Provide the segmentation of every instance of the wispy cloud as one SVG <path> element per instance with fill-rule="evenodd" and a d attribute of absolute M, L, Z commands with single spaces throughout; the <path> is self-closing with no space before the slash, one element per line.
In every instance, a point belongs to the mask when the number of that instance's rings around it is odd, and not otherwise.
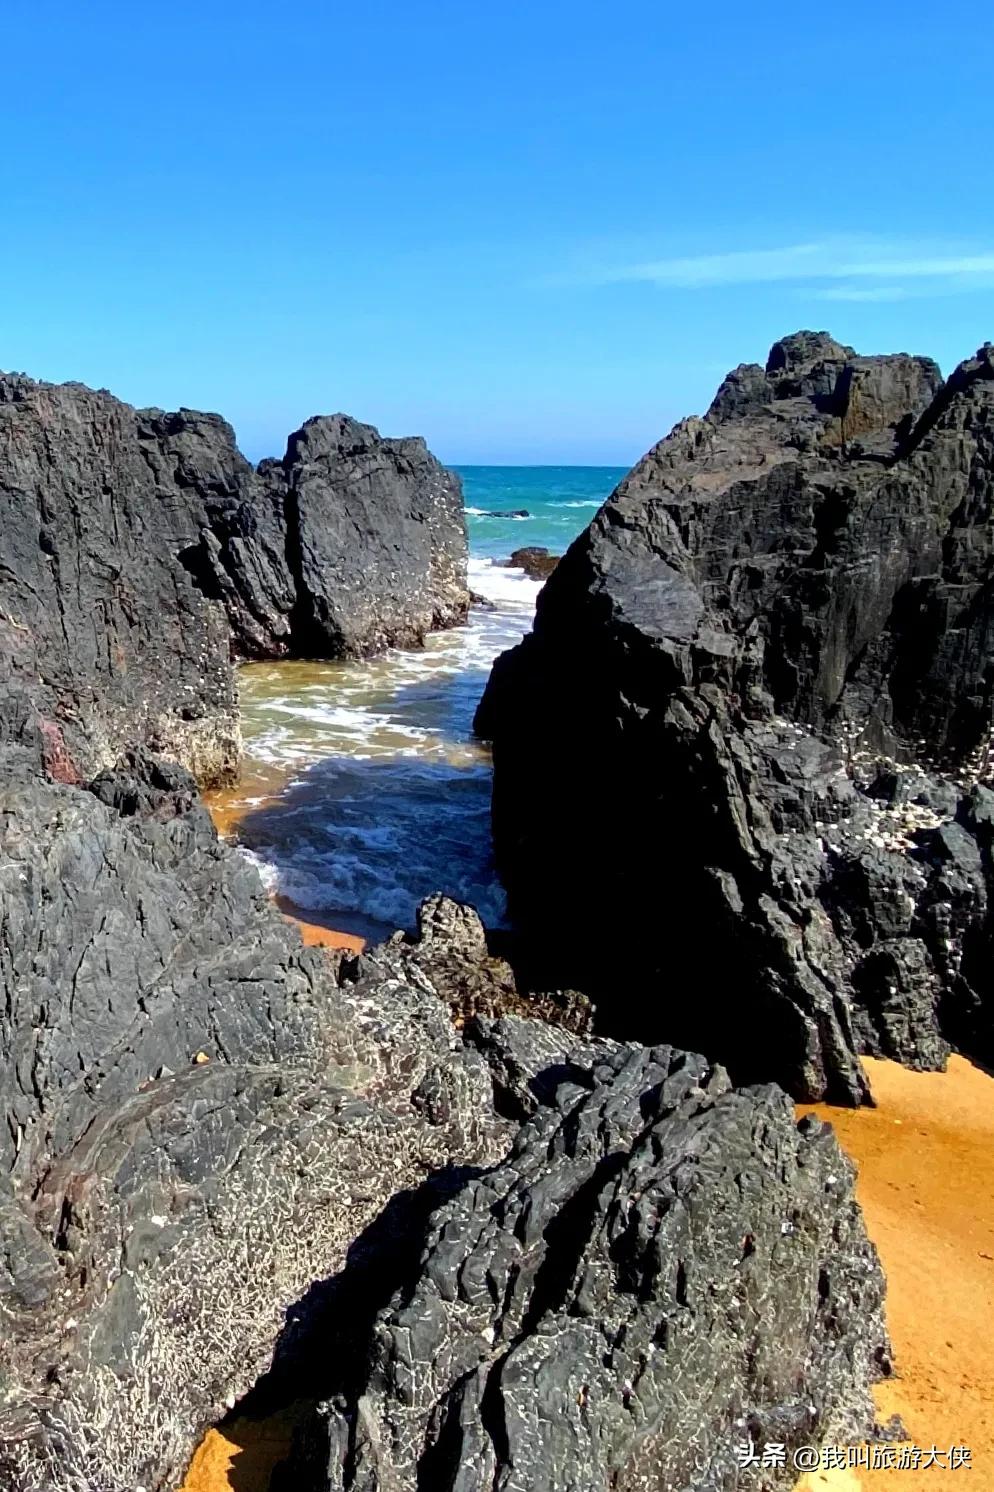
<path fill-rule="evenodd" d="M 810 292 L 816 298 L 823 301 L 877 303 L 902 301 L 910 298 L 915 292 L 905 287 L 895 286 L 864 287 L 848 285 L 817 288 Z"/>
<path fill-rule="evenodd" d="M 863 301 L 899 300 L 911 295 L 943 293 L 994 285 L 994 251 L 923 248 L 911 244 L 852 238 L 822 240 L 783 246 L 647 260 L 635 263 L 603 266 L 563 277 L 573 284 L 608 285 L 643 283 L 671 289 L 696 290 L 735 285 L 790 284 L 806 288 L 820 299 Z"/>

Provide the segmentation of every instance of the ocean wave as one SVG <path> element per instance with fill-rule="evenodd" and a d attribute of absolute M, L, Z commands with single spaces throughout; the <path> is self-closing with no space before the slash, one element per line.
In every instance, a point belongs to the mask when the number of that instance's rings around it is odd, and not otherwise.
<path fill-rule="evenodd" d="M 488 752 L 472 735 L 473 714 L 495 657 L 521 640 L 531 626 L 541 583 L 499 561 L 491 539 L 491 555 L 471 554 L 467 583 L 487 604 L 473 606 L 465 625 L 430 635 L 423 649 L 398 650 L 358 663 L 254 665 L 243 671 L 241 689 L 246 758 L 294 776 L 294 785 L 252 807 L 240 826 L 243 840 L 269 891 L 286 897 L 302 912 L 348 928 L 350 919 L 365 919 L 374 930 L 413 926 L 419 900 L 437 890 L 476 906 L 488 926 L 506 924 L 506 899 L 493 865 L 489 832 L 490 764 Z M 547 511 L 536 527 L 554 518 L 554 533 L 570 526 L 566 512 Z M 467 513 L 481 519 L 491 510 L 470 506 Z M 594 509 L 594 500 L 559 505 Z"/>
<path fill-rule="evenodd" d="M 535 515 L 528 513 L 518 513 L 487 510 L 471 506 L 466 506 L 465 511 L 468 516 L 490 519 L 500 522 L 530 522 L 535 520 Z"/>
<path fill-rule="evenodd" d="M 533 612 L 541 584 L 525 574 L 524 570 L 500 564 L 491 559 L 477 559 L 469 561 L 469 581 L 471 588 L 489 600 L 498 604 L 511 604 L 516 608 L 523 608 Z"/>
<path fill-rule="evenodd" d="M 487 926 L 504 926 L 507 914 L 506 897 L 490 866 L 471 861 L 460 865 L 452 856 L 434 858 L 429 854 L 412 860 L 410 843 L 391 846 L 364 844 L 356 837 L 354 848 L 344 845 L 337 835 L 334 848 L 323 854 L 302 854 L 299 860 L 283 860 L 277 847 L 262 846 L 240 852 L 255 865 L 269 894 L 284 896 L 302 912 L 331 917 L 358 913 L 387 929 L 414 927 L 418 903 L 427 895 L 438 891 L 476 907 Z"/>

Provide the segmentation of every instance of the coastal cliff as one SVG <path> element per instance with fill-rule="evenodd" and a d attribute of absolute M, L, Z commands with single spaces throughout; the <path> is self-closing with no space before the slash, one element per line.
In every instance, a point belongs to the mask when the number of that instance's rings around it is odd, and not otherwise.
<path fill-rule="evenodd" d="M 286 1473 L 295 1489 L 554 1486 L 636 1489 L 662 1457 L 674 1479 L 689 1476 L 691 1420 L 719 1488 L 737 1485 L 732 1447 L 745 1436 L 799 1445 L 872 1432 L 871 1380 L 890 1371 L 879 1264 L 852 1194 L 853 1174 L 827 1127 L 795 1117 L 775 1087 L 733 1090 L 721 1065 L 688 1052 L 590 1036 L 587 1002 L 558 990 L 530 1007 L 472 911 L 435 897 L 422 907 L 419 929 L 359 956 L 308 949 L 265 895 L 255 867 L 218 838 L 196 789 L 235 770 L 238 731 L 232 658 L 364 653 L 458 619 L 466 606 L 459 487 L 417 441 L 389 442 L 342 416 L 308 422 L 280 461 L 250 468 L 216 416 L 133 411 L 107 395 L 13 378 L 0 383 L 0 669 L 4 702 L 0 770 L 0 1481 L 13 1492 L 166 1492 L 177 1485 L 200 1435 L 264 1374 L 272 1390 L 321 1400 Z M 785 1490 L 794 1473 L 774 1466 L 756 1486 Z"/>
<path fill-rule="evenodd" d="M 920 1068 L 941 1067 L 951 1044 L 985 1062 L 993 1057 L 989 913 L 994 796 L 985 784 L 991 733 L 994 621 L 991 523 L 994 488 L 994 356 L 988 344 L 943 382 L 931 360 L 903 355 L 863 358 L 823 333 L 801 332 L 774 344 L 765 365 L 742 365 L 726 377 L 705 417 L 684 420 L 632 470 L 556 568 L 541 593 L 533 633 L 496 663 L 476 723 L 494 749 L 493 825 L 498 861 L 531 956 L 548 977 L 588 991 L 613 1035 L 676 1042 L 726 1062 L 737 1081 L 779 1080 L 798 1098 L 860 1103 L 869 1095 L 859 1053 L 888 1056 Z"/>
<path fill-rule="evenodd" d="M 233 660 L 287 657 L 360 657 L 396 644 L 417 645 L 431 629 L 463 621 L 468 608 L 466 534 L 460 483 L 417 439 L 385 440 L 370 426 L 340 415 L 312 418 L 289 439 L 285 458 L 253 467 L 238 451 L 231 428 L 217 415 L 134 409 L 102 391 L 3 374 L 0 389 L 0 738 L 28 744 L 62 780 L 83 781 L 129 746 L 144 745 L 188 766 L 202 786 L 231 780 L 238 766 L 239 726 Z"/>

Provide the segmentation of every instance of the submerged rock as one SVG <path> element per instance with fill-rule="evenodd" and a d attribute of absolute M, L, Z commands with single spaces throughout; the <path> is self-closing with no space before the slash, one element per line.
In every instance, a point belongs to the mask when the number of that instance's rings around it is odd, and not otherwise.
<path fill-rule="evenodd" d="M 532 579 L 543 581 L 553 572 L 562 556 L 553 555 L 546 547 L 536 546 L 526 546 L 513 552 L 506 563 L 510 567 L 520 568 Z"/>
<path fill-rule="evenodd" d="M 390 645 L 420 643 L 429 629 L 461 621 L 467 610 L 465 526 L 459 479 L 439 465 L 420 440 L 383 441 L 373 428 L 340 416 L 314 418 L 290 438 L 285 459 L 253 467 L 238 453 L 231 428 L 216 415 L 136 409 L 78 384 L 49 385 L 11 374 L 0 377 L 0 710 L 0 739 L 26 743 L 61 781 L 79 780 L 112 763 L 122 749 L 143 744 L 183 762 L 204 785 L 232 777 L 239 753 L 239 727 L 232 659 L 292 656 L 358 657 Z"/>
<path fill-rule="evenodd" d="M 860 358 L 822 333 L 800 333 L 774 345 L 765 368 L 746 364 L 727 376 L 705 418 L 684 420 L 631 471 L 543 588 L 533 634 L 495 664 L 476 726 L 495 745 L 494 826 L 498 859 L 518 922 L 548 960 L 548 980 L 588 990 L 613 1032 L 700 1048 L 726 1062 L 739 1080 L 779 1079 L 798 1097 L 860 1102 L 868 1093 L 857 1054 L 880 1051 L 916 1065 L 941 1066 L 950 1039 L 985 1061 L 994 1056 L 987 950 L 990 849 L 962 794 L 986 758 L 994 687 L 991 518 L 994 489 L 994 362 L 987 346 L 942 384 L 935 364 L 916 357 Z M 943 793 L 930 762 L 959 776 L 944 788 L 958 831 L 934 845 L 868 791 L 877 754 L 924 765 L 931 795 Z M 590 936 L 591 908 L 611 938 Z"/>

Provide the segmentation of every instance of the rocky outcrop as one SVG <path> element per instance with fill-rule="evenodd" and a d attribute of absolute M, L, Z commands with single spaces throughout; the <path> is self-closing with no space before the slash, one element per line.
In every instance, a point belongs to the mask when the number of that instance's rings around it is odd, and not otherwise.
<path fill-rule="evenodd" d="M 428 630 L 462 621 L 468 606 L 465 529 L 459 479 L 441 467 L 419 440 L 383 441 L 374 429 L 341 416 L 315 418 L 290 438 L 285 458 L 254 468 L 238 453 L 231 428 L 216 415 L 133 409 L 104 392 L 4 375 L 0 380 L 0 737 L 27 745 L 63 780 L 79 780 L 112 763 L 123 748 L 143 744 L 181 761 L 205 784 L 231 777 L 240 751 L 233 659 L 290 656 L 350 657 L 422 641 Z"/>
<path fill-rule="evenodd" d="M 436 896 L 422 905 L 417 932 L 355 957 L 307 948 L 266 897 L 254 866 L 218 840 L 196 788 L 231 771 L 238 752 L 232 658 L 314 653 L 351 657 L 459 619 L 466 605 L 459 488 L 417 441 L 389 442 L 342 416 L 308 422 L 280 461 L 249 467 L 216 416 L 131 410 L 102 392 L 0 379 L 0 1484 L 11 1492 L 171 1492 L 202 1431 L 261 1377 L 327 1402 L 300 1449 L 297 1485 L 411 1492 L 421 1486 L 638 1488 L 659 1468 L 688 1479 L 691 1436 L 717 1486 L 731 1488 L 733 1441 L 753 1436 L 793 1444 L 871 1431 L 870 1380 L 888 1367 L 879 1267 L 852 1198 L 852 1174 L 829 1131 L 812 1120 L 797 1127 L 785 1096 L 769 1087 L 733 1092 L 724 1070 L 702 1057 L 592 1037 L 590 1000 L 557 982 L 530 1008 L 473 911 Z M 930 907 L 956 892 L 959 921 L 933 919 L 951 949 L 983 893 L 990 813 L 978 791 L 937 827 Z M 781 810 L 844 795 L 818 752 L 783 777 Z M 905 1041 L 904 1010 L 866 999 L 867 1040 Z M 907 819 L 923 811 L 887 779 L 877 789 Z M 861 408 L 885 404 L 892 384 L 870 380 Z M 865 905 L 887 902 L 887 890 L 865 884 Z M 918 967 L 906 959 L 898 976 L 919 989 Z"/>
<path fill-rule="evenodd" d="M 362 1400 L 396 1439 L 382 1445 L 385 1485 L 414 1490 L 422 1449 L 448 1486 L 452 1436 L 465 1437 L 481 1475 L 523 1466 L 550 1487 L 561 1445 L 543 1420 L 515 1424 L 519 1366 L 533 1360 L 549 1407 L 581 1394 L 559 1428 L 577 1454 L 600 1425 L 590 1487 L 628 1486 L 618 1476 L 679 1430 L 690 1404 L 709 1424 L 708 1455 L 724 1468 L 735 1429 L 814 1439 L 844 1424 L 869 1428 L 867 1382 L 887 1364 L 879 1270 L 851 1198 L 851 1174 L 828 1130 L 794 1124 L 786 1099 L 770 1090 L 738 1094 L 699 1058 L 590 1040 L 531 1020 L 469 1021 L 461 1039 L 439 994 L 476 958 L 489 962 L 476 915 L 437 899 L 424 908 L 418 943 L 393 942 L 355 959 L 306 949 L 264 896 L 255 868 L 218 841 L 188 773 L 138 752 L 85 788 L 40 780 L 28 754 L 8 749 L 0 808 L 0 1103 L 0 1482 L 12 1492 L 127 1492 L 174 1487 L 200 1432 L 270 1367 L 277 1376 L 310 1363 L 306 1392 L 355 1387 L 372 1330 L 382 1366 Z M 421 1417 L 405 1408 L 398 1345 L 410 1329 Z M 349 1402 L 335 1412 L 336 1467 L 350 1438 L 372 1455 Z M 441 1285 L 458 1263 L 464 1302 Z M 506 1451 L 493 1413 L 514 1427 Z M 490 1271 L 496 1294 L 470 1284 Z M 735 1381 L 720 1355 L 735 1349 Z"/>
<path fill-rule="evenodd" d="M 861 358 L 823 334 L 801 333 L 775 344 L 765 367 L 746 364 L 727 376 L 705 418 L 684 420 L 634 468 L 562 561 L 542 591 L 533 635 L 497 662 L 476 722 L 495 749 L 494 826 L 498 857 L 520 926 L 548 961 L 547 980 L 611 995 L 601 1008 L 615 1033 L 676 1041 L 723 1059 L 738 1079 L 779 1079 L 797 1095 L 859 1102 L 867 1093 L 858 1053 L 877 1050 L 921 1066 L 941 1065 L 950 1039 L 987 1061 L 994 1052 L 989 980 L 981 950 L 989 947 L 987 827 L 971 783 L 986 771 L 994 683 L 991 520 L 994 491 L 994 356 L 987 346 L 943 384 L 927 358 Z M 885 784 L 914 763 L 921 767 L 913 788 Z"/>
<path fill-rule="evenodd" d="M 568 990 L 521 992 L 511 964 L 489 946 L 487 933 L 476 911 L 437 894 L 425 899 L 417 909 L 417 930 L 414 936 L 398 930 L 388 941 L 388 946 L 408 970 L 424 970 L 440 998 L 444 1000 L 457 1027 L 462 1028 L 467 1022 L 516 1014 L 549 1020 L 556 1025 L 583 1035 L 592 1029 L 594 1014 L 590 1000 L 580 992 Z"/>
<path fill-rule="evenodd" d="M 40 781 L 26 756 L 9 766 L 0 800 L 0 1118 L 0 1484 L 14 1492 L 76 1488 L 107 1492 L 174 1486 L 201 1432 L 266 1369 L 287 1310 L 305 1297 L 313 1281 L 338 1272 L 355 1240 L 391 1203 L 456 1165 L 486 1166 L 504 1154 L 510 1131 L 494 1112 L 485 1063 L 461 1044 L 425 977 L 408 982 L 400 965 L 355 971 L 339 989 L 333 963 L 301 940 L 266 900 L 255 868 L 218 841 L 187 773 L 139 755 L 85 789 Z"/>
<path fill-rule="evenodd" d="M 744 1483 L 736 1448 L 749 1441 L 785 1447 L 785 1466 L 750 1473 L 750 1484 L 769 1491 L 794 1485 L 793 1451 L 827 1437 L 843 1443 L 864 1437 L 874 1422 L 865 1384 L 888 1369 L 879 1269 L 852 1197 L 852 1172 L 827 1128 L 812 1120 L 798 1126 L 780 1089 L 730 1090 L 724 1073 L 687 1054 L 599 1043 L 580 1049 L 548 1038 L 535 1023 L 510 1020 L 480 1030 L 483 1045 L 532 1101 L 532 1110 L 503 1163 L 463 1187 L 432 1215 L 416 1275 L 370 1320 L 364 1353 L 304 1433 L 277 1489 L 329 1492 L 431 1487 L 433 1492 L 625 1491 L 648 1487 L 736 1489 Z"/>

